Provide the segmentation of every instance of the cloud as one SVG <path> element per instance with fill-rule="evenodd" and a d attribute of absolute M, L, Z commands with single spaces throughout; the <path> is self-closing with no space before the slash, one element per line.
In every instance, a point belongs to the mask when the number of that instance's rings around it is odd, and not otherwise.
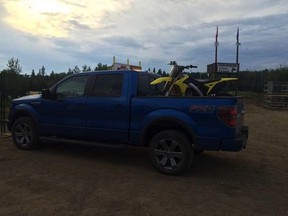
<path fill-rule="evenodd" d="M 71 24 L 72 25 L 73 25 L 74 28 L 80 29 L 84 29 L 88 30 L 92 28 L 90 26 L 86 24 L 82 24 L 77 21 L 78 20 L 72 19 L 74 20 L 70 20 L 67 22 Z"/>
<path fill-rule="evenodd" d="M 76 2 L 75 0 L 75 2 L 67 0 L 61 0 L 59 1 L 64 3 L 64 4 L 73 6 L 82 8 L 86 8 L 88 7 L 84 4 L 77 3 L 80 1 Z"/>
<path fill-rule="evenodd" d="M 218 57 L 221 62 L 234 62 L 236 53 L 236 28 L 240 27 L 240 63 L 242 69 L 264 69 L 287 63 L 288 55 L 287 48 L 288 22 L 287 1 L 281 0 L 274 1 L 268 0 L 237 0 L 229 2 L 222 0 L 201 1 L 197 0 L 161 0 L 155 1 L 125 0 L 121 1 L 111 0 L 55 0 L 43 1 L 27 0 L 15 1 L 1 0 L 4 2 L 0 6 L 0 23 L 1 43 L 6 45 L 0 47 L 0 70 L 4 67 L 7 60 L 11 57 L 16 57 L 20 58 L 23 70 L 29 71 L 43 65 L 47 70 L 62 71 L 66 68 L 84 64 L 95 66 L 100 62 L 104 64 L 111 64 L 113 56 L 125 63 L 127 58 L 132 62 L 142 61 L 144 69 L 154 67 L 169 70 L 167 63 L 171 60 L 175 60 L 182 64 L 193 64 L 198 65 L 198 71 L 206 71 L 206 65 L 214 62 L 214 45 L 216 26 L 219 25 L 219 38 Z"/>
<path fill-rule="evenodd" d="M 141 42 L 136 39 L 132 37 L 126 36 L 111 36 L 107 37 L 103 37 L 102 36 L 101 41 L 107 44 L 109 44 L 109 46 L 111 46 L 116 47 L 114 46 L 121 47 L 130 48 L 134 49 L 138 49 L 143 48 L 143 46 Z"/>

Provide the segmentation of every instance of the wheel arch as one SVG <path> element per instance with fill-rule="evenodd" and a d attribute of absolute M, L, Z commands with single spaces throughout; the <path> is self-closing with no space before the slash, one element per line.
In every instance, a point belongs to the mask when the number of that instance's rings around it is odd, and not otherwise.
<path fill-rule="evenodd" d="M 36 127 L 37 125 L 37 121 L 35 115 L 34 115 L 30 112 L 24 109 L 18 109 L 20 110 L 16 110 L 13 115 L 11 119 L 11 129 L 13 125 L 16 120 L 22 117 L 28 117 L 32 120 Z"/>
<path fill-rule="evenodd" d="M 169 130 L 175 130 L 185 134 L 190 141 L 193 147 L 194 147 L 197 141 L 197 137 L 195 133 L 189 125 L 188 125 L 184 122 L 178 119 L 171 117 L 166 117 L 164 118 L 159 118 L 154 120 L 147 124 L 143 131 L 141 138 L 143 145 L 148 146 L 149 142 L 152 138 L 154 136 L 158 133 L 162 131 Z"/>

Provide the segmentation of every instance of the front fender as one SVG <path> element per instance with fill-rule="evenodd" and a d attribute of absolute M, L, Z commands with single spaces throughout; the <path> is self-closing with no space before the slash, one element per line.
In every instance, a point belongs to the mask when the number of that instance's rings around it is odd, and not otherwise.
<path fill-rule="evenodd" d="M 33 119 L 33 120 L 36 124 L 38 127 L 38 124 L 40 117 L 38 113 L 35 110 L 32 105 L 28 104 L 20 104 L 16 106 L 12 109 L 10 114 L 9 115 L 8 122 L 9 120 L 10 130 L 12 126 L 14 121 L 18 118 L 20 117 L 27 116 Z"/>
<path fill-rule="evenodd" d="M 171 82 L 172 81 L 172 77 L 161 77 L 157 79 L 156 79 L 149 84 L 153 85 L 158 84 L 164 82 Z"/>

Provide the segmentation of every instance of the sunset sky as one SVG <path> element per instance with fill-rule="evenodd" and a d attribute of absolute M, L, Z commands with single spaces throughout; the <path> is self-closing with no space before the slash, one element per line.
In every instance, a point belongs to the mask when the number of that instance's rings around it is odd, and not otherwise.
<path fill-rule="evenodd" d="M 112 0 L 0 0 L 0 70 L 5 69 L 9 58 L 19 58 L 24 73 L 31 73 L 33 68 L 36 72 L 44 65 L 47 73 L 54 72 L 65 72 L 76 65 L 80 67 L 85 64 L 93 68 L 99 63 L 111 65 L 113 56 L 116 56 L 116 61 L 125 63 L 129 58 L 131 64 L 137 64 L 141 60 L 144 71 L 150 68 L 169 70 L 167 63 L 172 60 L 176 60 L 180 64 L 191 64 L 198 65 L 198 71 L 206 72 L 206 65 L 214 62 L 214 46 L 216 26 L 219 26 L 219 37 L 218 58 L 219 62 L 235 62 L 236 50 L 236 35 L 237 27 L 240 27 L 240 52 L 239 59 L 241 70 L 259 70 L 288 65 L 288 0 L 212 0 L 208 1 L 192 0 L 124 0 L 118 1 Z"/>

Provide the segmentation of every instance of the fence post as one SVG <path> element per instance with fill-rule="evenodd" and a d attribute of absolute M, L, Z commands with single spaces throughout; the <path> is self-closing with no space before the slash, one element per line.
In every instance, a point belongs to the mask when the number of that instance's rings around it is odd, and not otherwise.
<path fill-rule="evenodd" d="M 3 72 L 1 72 L 0 75 L 0 106 L 0 120 L 1 134 L 4 134 L 6 131 L 6 125 L 5 119 L 6 121 L 6 115 L 5 111 L 6 107 L 5 103 L 6 101 L 5 94 L 6 96 L 5 87 L 5 77 Z"/>

